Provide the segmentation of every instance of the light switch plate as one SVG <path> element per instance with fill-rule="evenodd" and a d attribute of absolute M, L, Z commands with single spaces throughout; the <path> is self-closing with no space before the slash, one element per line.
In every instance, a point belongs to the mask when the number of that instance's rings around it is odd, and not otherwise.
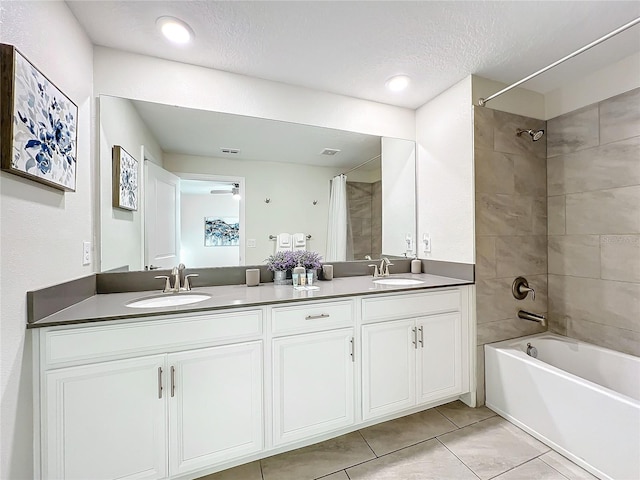
<path fill-rule="evenodd" d="M 82 265 L 90 265 L 91 263 L 91 242 L 85 241 L 83 243 L 83 250 Z"/>

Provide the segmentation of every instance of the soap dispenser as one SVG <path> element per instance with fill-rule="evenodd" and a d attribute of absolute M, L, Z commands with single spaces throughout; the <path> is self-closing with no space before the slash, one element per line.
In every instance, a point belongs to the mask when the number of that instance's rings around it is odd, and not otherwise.
<path fill-rule="evenodd" d="M 298 278 L 299 280 L 298 279 L 299 284 L 304 286 L 306 282 L 306 269 L 302 266 L 299 263 L 298 266 L 294 267 L 292 271 L 292 274 L 294 278 Z M 298 282 L 294 282 L 294 286 L 296 283 Z"/>
<path fill-rule="evenodd" d="M 411 262 L 411 273 L 414 274 L 421 273 L 422 262 L 416 256 Z"/>

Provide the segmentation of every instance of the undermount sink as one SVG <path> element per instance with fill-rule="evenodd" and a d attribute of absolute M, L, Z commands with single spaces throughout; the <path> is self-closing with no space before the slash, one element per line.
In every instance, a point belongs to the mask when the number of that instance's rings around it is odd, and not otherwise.
<path fill-rule="evenodd" d="M 154 308 L 187 305 L 204 301 L 210 299 L 211 295 L 206 294 L 188 293 L 182 293 L 178 294 L 169 294 L 150 296 L 131 301 L 124 305 L 131 308 Z"/>
<path fill-rule="evenodd" d="M 424 282 L 421 280 L 406 278 L 382 278 L 373 280 L 374 283 L 383 285 L 406 286 L 423 284 Z"/>

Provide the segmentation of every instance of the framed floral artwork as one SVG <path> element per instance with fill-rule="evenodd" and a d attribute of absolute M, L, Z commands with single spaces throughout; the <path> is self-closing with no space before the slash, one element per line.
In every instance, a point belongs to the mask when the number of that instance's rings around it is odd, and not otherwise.
<path fill-rule="evenodd" d="M 214 246 L 239 246 L 239 218 L 212 217 L 204 217 L 205 247 Z"/>
<path fill-rule="evenodd" d="M 112 150 L 113 160 L 113 206 L 115 207 L 134 211 L 138 209 L 138 161 L 124 150 L 121 146 L 115 145 Z"/>
<path fill-rule="evenodd" d="M 77 149 L 77 127 L 78 107 L 12 45 L 0 44 L 0 165 L 2 170 L 66 191 L 76 191 Z"/>

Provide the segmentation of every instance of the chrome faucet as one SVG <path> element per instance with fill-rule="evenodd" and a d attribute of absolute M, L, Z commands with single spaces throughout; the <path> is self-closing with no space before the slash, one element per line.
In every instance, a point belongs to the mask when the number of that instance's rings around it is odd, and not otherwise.
<path fill-rule="evenodd" d="M 185 265 L 181 263 L 177 267 L 173 267 L 170 276 L 164 275 L 155 276 L 156 279 L 165 279 L 165 285 L 163 289 L 163 293 L 176 293 L 182 291 L 191 291 L 191 286 L 189 281 L 189 277 L 197 277 L 199 274 L 192 274 L 184 275 Z M 173 278 L 173 286 L 171 286 L 171 278 Z"/>
<path fill-rule="evenodd" d="M 379 275 L 382 277 L 387 277 L 390 275 L 389 266 L 393 265 L 394 264 L 390 262 L 388 258 L 384 257 L 383 256 L 381 262 L 380 266 Z"/>

